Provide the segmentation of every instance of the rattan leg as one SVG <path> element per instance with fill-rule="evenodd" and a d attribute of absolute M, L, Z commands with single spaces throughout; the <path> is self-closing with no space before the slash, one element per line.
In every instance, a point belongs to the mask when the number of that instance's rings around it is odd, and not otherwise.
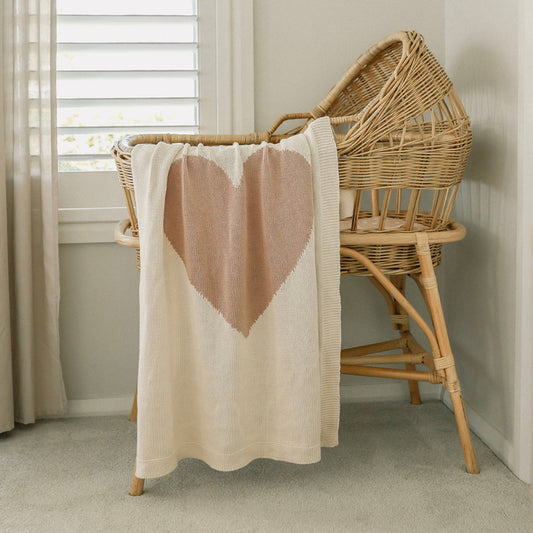
<path fill-rule="evenodd" d="M 450 395 L 460 438 L 467 472 L 471 474 L 478 474 L 480 471 L 475 453 L 473 448 L 471 436 L 467 420 L 462 397 L 460 390 L 449 390 Z"/>
<path fill-rule="evenodd" d="M 385 286 L 377 280 L 374 276 L 366 277 L 382 295 L 385 299 L 392 324 L 392 328 L 400 332 L 400 337 L 406 337 L 410 334 L 409 325 L 409 316 L 401 306 L 398 301 L 394 299 Z M 408 383 L 410 394 L 411 403 L 415 405 L 422 404 L 419 391 L 418 382 L 410 379 Z M 405 291 L 405 276 L 390 276 L 390 281 L 398 290 L 403 296 Z M 414 354 L 406 342 L 402 347 L 403 354 Z M 406 370 L 416 370 L 415 364 L 411 363 L 405 363 Z"/>
<path fill-rule="evenodd" d="M 417 253 L 420 261 L 421 269 L 420 284 L 423 288 L 440 350 L 440 357 L 435 358 L 435 368 L 440 372 L 444 372 L 444 384 L 450 395 L 463 451 L 467 472 L 474 474 L 480 473 L 476 458 L 467 421 L 458 378 L 445 323 L 437 282 L 430 253 L 427 234 L 420 232 L 417 236 Z"/>
<path fill-rule="evenodd" d="M 406 337 L 410 334 L 409 320 L 409 316 L 398 302 L 394 301 L 394 315 L 391 315 L 392 324 L 394 328 L 399 330 L 401 337 Z M 418 381 L 408 380 L 408 384 L 410 395 L 410 402 L 414 405 L 419 405 L 422 403 L 418 384 Z M 405 289 L 406 275 L 399 275 L 397 276 L 390 276 L 391 281 L 398 289 L 405 297 Z M 412 363 L 405 363 L 406 370 L 416 370 L 416 365 Z M 404 354 L 410 354 L 411 351 L 407 345 L 401 349 Z"/>
<path fill-rule="evenodd" d="M 136 390 L 133 401 L 130 415 L 129 420 L 130 421 L 134 422 L 137 421 L 137 388 Z"/>
<path fill-rule="evenodd" d="M 141 496 L 143 493 L 144 483 L 144 479 L 140 478 L 137 478 L 135 474 L 136 472 L 136 462 L 135 460 L 134 472 L 132 480 L 130 492 L 129 494 L 132 496 Z"/>
<path fill-rule="evenodd" d="M 433 371 L 426 372 L 364 367 L 356 365 L 341 365 L 341 372 L 358 375 L 363 375 L 379 377 L 402 378 L 410 380 L 422 380 L 434 383 L 443 382 L 450 394 L 465 459 L 466 468 L 468 472 L 473 474 L 479 471 L 469 431 L 452 355 L 447 335 L 435 277 L 427 240 L 427 235 L 422 234 L 417 249 L 422 269 L 422 274 L 418 281 L 428 306 L 434 326 L 435 332 L 430 328 L 401 292 L 391 282 L 368 258 L 353 249 L 341 247 L 341 254 L 354 258 L 364 265 L 375 278 L 398 302 L 420 328 L 430 343 L 433 360 L 429 364 Z M 408 344 L 416 351 L 422 351 L 411 334 L 407 333 Z"/>

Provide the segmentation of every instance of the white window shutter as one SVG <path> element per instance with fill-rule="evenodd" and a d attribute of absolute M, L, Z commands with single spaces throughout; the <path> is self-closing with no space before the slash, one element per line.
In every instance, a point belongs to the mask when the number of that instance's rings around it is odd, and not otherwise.
<path fill-rule="evenodd" d="M 199 124 L 198 95 L 198 29 L 196 0 L 104 1 L 57 0 L 57 97 L 58 119 L 58 165 L 60 172 L 114 170 L 114 164 L 109 154 L 113 141 L 125 135 L 140 132 L 198 133 Z"/>

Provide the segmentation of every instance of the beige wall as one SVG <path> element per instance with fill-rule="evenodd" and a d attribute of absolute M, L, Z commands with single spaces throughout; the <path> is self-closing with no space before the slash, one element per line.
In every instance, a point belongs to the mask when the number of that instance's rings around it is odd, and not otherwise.
<path fill-rule="evenodd" d="M 516 370 L 517 405 L 515 411 L 515 417 L 518 421 L 516 435 L 519 477 L 525 480 L 528 472 L 530 484 L 533 479 L 533 209 L 533 150 L 533 101 L 530 97 L 533 93 L 533 21 L 533 4 L 528 0 L 520 0 L 519 13 L 520 24 L 519 39 L 519 70 L 520 74 L 519 89 L 519 144 L 518 195 L 519 211 L 517 236 L 519 245 L 518 272 L 518 300 L 517 312 L 520 322 L 517 336 L 519 361 Z"/>
<path fill-rule="evenodd" d="M 67 397 L 71 400 L 114 398 L 133 394 L 135 389 L 138 347 L 138 273 L 135 266 L 135 252 L 113 243 L 97 244 L 64 244 L 60 246 L 60 280 L 61 284 L 60 329 L 61 354 Z"/>
<path fill-rule="evenodd" d="M 519 43 L 519 1 L 479 0 L 472 1 L 450 0 L 446 4 L 446 67 L 471 117 L 474 141 L 471 158 L 456 203 L 455 216 L 467 226 L 468 235 L 462 243 L 451 247 L 442 270 L 448 290 L 446 308 L 465 399 L 477 419 L 478 428 L 489 436 L 491 446 L 509 465 L 513 463 L 512 450 L 515 427 L 515 371 L 517 360 L 516 326 L 517 268 L 517 220 L 519 77 L 518 51 Z"/>
<path fill-rule="evenodd" d="M 327 0 L 254 0 L 255 104 L 256 129 L 267 129 L 277 117 L 285 113 L 310 111 L 327 94 L 328 89 L 337 82 L 348 67 L 370 46 L 387 35 L 399 30 L 414 29 L 422 33 L 438 59 L 444 60 L 444 0 L 412 0 L 393 2 L 386 0 Z"/>

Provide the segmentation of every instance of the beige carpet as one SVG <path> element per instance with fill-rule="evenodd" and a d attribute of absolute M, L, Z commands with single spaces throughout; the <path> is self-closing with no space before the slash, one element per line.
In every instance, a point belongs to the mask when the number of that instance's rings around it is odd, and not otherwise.
<path fill-rule="evenodd" d="M 475 437 L 474 442 L 482 473 L 476 476 L 466 474 L 452 414 L 440 402 L 430 402 L 421 406 L 393 403 L 342 405 L 340 443 L 337 448 L 323 449 L 323 460 L 316 465 L 302 466 L 266 460 L 258 460 L 237 472 L 223 473 L 212 470 L 200 461 L 186 460 L 168 477 L 147 482 L 145 496 L 134 498 L 127 495 L 134 460 L 135 426 L 123 417 L 83 418 L 43 421 L 34 426 L 18 428 L 9 434 L 0 437 L 0 532 L 223 532 L 430 532 L 531 533 L 533 529 L 529 486 L 521 482 Z"/>

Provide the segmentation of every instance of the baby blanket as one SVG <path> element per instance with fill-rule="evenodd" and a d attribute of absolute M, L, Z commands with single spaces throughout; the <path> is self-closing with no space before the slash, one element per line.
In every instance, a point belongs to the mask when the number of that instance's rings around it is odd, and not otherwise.
<path fill-rule="evenodd" d="M 139 226 L 141 258 L 140 299 L 140 352 L 138 381 L 137 478 L 161 477 L 174 469 L 182 457 L 200 458 L 217 470 L 236 470 L 256 458 L 269 458 L 305 464 L 320 461 L 321 446 L 337 445 L 339 408 L 340 307 L 339 286 L 339 193 L 336 149 L 328 117 L 314 121 L 305 132 L 274 144 L 219 146 L 164 144 L 135 146 L 131 157 Z"/>

